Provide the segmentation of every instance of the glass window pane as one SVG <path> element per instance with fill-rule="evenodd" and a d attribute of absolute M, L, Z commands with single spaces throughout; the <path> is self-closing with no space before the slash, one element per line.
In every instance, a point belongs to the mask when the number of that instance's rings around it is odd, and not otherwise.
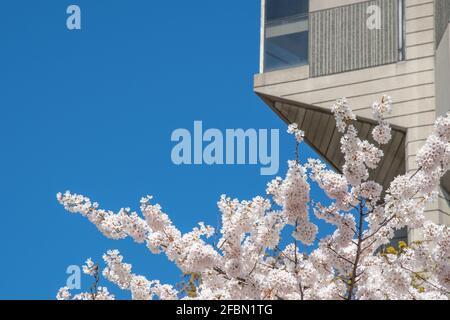
<path fill-rule="evenodd" d="M 308 64 L 308 35 L 309 23 L 308 18 L 309 4 L 309 0 L 266 0 L 265 46 L 264 59 L 264 71 L 269 71 L 273 70 L 293 67 Z"/>
<path fill-rule="evenodd" d="M 266 0 L 266 19 L 269 21 L 287 17 L 292 16 L 308 13 L 309 7 L 309 0 Z"/>
<path fill-rule="evenodd" d="M 297 33 L 293 33 L 270 38 L 266 40 L 265 57 L 265 71 L 269 71 L 273 70 L 286 68 L 304 65 L 308 63 L 308 32 L 301 32 Z"/>

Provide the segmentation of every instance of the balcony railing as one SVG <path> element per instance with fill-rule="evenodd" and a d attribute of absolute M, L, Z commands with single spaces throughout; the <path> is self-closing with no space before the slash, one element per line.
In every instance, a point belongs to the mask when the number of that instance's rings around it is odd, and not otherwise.
<path fill-rule="evenodd" d="M 383 0 L 356 2 L 348 5 L 313 11 L 309 13 L 304 11 L 309 9 L 303 0 L 264 0 L 269 11 L 265 13 L 266 19 L 264 29 L 264 48 L 262 56 L 262 72 L 284 69 L 305 65 L 309 65 L 310 78 L 373 67 L 405 60 L 405 0 Z M 368 8 L 376 3 L 378 14 L 380 18 L 379 26 L 372 28 L 368 27 Z M 440 19 L 447 22 L 449 17 L 444 17 Z M 442 0 L 442 4 L 447 4 L 449 0 Z"/>

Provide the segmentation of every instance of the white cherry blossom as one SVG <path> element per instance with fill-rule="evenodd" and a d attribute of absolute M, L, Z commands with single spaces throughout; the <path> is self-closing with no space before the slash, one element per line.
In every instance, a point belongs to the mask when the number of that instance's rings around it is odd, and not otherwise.
<path fill-rule="evenodd" d="M 181 273 L 193 279 L 186 288 L 177 290 L 172 286 L 133 273 L 131 264 L 125 262 L 118 250 L 110 250 L 103 257 L 104 267 L 88 259 L 82 271 L 93 278 L 93 286 L 85 292 L 74 294 L 66 287 L 60 289 L 56 297 L 60 300 L 106 300 L 115 298 L 106 287 L 97 286 L 100 277 L 123 290 L 129 291 L 131 298 L 140 300 L 165 299 L 448 299 L 450 295 L 450 236 L 448 227 L 435 224 L 425 218 L 424 211 L 427 204 L 436 197 L 440 179 L 450 167 L 450 114 L 436 120 L 434 131 L 417 155 L 417 171 L 396 177 L 385 191 L 378 182 L 369 179 L 371 171 L 377 168 L 384 154 L 378 146 L 387 143 L 391 138 L 391 129 L 385 119 L 392 109 L 391 97 L 383 96 L 381 101 L 373 104 L 373 115 L 378 124 L 371 134 L 378 145 L 359 138 L 355 123 L 356 117 L 345 98 L 337 101 L 332 108 L 341 137 L 341 150 L 345 158 L 341 173 L 330 170 L 322 161 L 310 159 L 303 166 L 297 159 L 289 162 L 286 176 L 276 178 L 267 185 L 266 196 L 243 201 L 222 195 L 217 204 L 221 215 L 220 224 L 216 229 L 201 222 L 189 232 L 183 233 L 174 224 L 159 204 L 154 204 L 151 196 L 144 197 L 140 203 L 140 214 L 125 207 L 116 213 L 103 209 L 87 197 L 69 192 L 57 194 L 57 199 L 68 212 L 81 214 L 91 222 L 108 238 L 118 240 L 129 237 L 139 244 L 145 244 L 151 253 L 164 255 L 179 268 Z M 424 240 L 413 243 L 400 243 L 398 248 L 389 247 L 397 229 L 414 227 Z M 311 184 L 316 184 L 330 200 L 326 205 L 311 198 Z M 297 145 L 303 141 L 304 133 L 293 123 L 288 130 L 294 137 Z M 317 219 L 334 227 L 330 234 L 320 234 Z M 293 230 L 290 239 L 282 239 L 282 231 Z"/>

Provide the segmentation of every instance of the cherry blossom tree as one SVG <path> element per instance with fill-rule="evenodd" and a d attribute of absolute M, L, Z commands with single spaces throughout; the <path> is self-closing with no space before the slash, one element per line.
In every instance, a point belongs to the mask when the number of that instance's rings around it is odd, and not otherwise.
<path fill-rule="evenodd" d="M 57 299 L 115 299 L 106 287 L 96 287 L 100 275 L 123 290 L 130 290 L 132 299 L 344 299 L 448 299 L 450 295 L 450 245 L 449 228 L 428 221 L 424 215 L 425 205 L 436 198 L 441 177 L 450 167 L 450 113 L 436 121 L 433 132 L 417 155 L 418 170 L 395 177 L 386 191 L 375 181 L 369 179 L 370 170 L 375 169 L 384 155 L 380 147 L 391 140 L 391 129 L 385 118 L 391 111 L 391 99 L 384 95 L 380 101 L 373 104 L 373 115 L 378 124 L 373 130 L 372 135 L 375 144 L 359 138 L 354 122 L 356 118 L 345 98 L 338 100 L 332 107 L 338 130 L 342 135 L 340 143 L 345 162 L 340 173 L 330 170 L 320 160 L 310 159 L 304 164 L 298 163 L 299 144 L 303 142 L 304 134 L 294 123 L 287 128 L 296 140 L 296 159 L 289 162 L 285 178 L 278 177 L 267 185 L 267 196 L 259 196 L 246 202 L 222 196 L 218 202 L 221 218 L 220 230 L 200 222 L 191 232 L 183 234 L 150 195 L 140 201 L 141 216 L 127 208 L 116 213 L 102 209 L 87 197 L 67 192 L 56 197 L 68 212 L 80 214 L 88 219 L 108 238 L 116 240 L 131 237 L 135 242 L 145 244 L 153 254 L 164 254 L 189 278 L 185 285 L 178 288 L 133 273 L 131 267 L 117 250 L 108 251 L 103 257 L 105 264 L 103 270 L 89 258 L 83 268 L 83 272 L 94 277 L 94 285 L 84 293 L 72 295 L 67 287 L 61 288 L 57 295 Z M 420 235 L 420 240 L 408 244 L 401 242 L 397 248 L 389 246 L 396 230 L 413 227 Z M 310 182 L 316 183 L 331 200 L 330 206 L 311 200 Z M 334 232 L 318 239 L 319 227 L 311 221 L 311 215 L 336 227 Z M 282 248 L 281 233 L 290 226 L 293 230 L 291 241 Z M 300 246 L 310 246 L 311 250 L 301 251 Z M 221 238 L 214 242 L 214 234 Z"/>

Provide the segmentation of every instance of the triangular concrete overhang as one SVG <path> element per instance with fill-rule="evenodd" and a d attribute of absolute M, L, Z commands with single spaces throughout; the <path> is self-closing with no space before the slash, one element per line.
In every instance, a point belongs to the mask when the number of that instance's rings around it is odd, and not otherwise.
<path fill-rule="evenodd" d="M 256 94 L 287 124 L 296 122 L 305 133 L 305 140 L 319 155 L 326 162 L 337 171 L 341 172 L 342 165 L 344 160 L 341 152 L 339 142 L 342 135 L 337 131 L 335 121 L 330 109 L 328 109 L 262 93 L 255 90 Z M 393 138 L 390 143 L 381 148 L 385 154 L 380 164 L 379 168 L 371 172 L 371 178 L 386 187 L 396 176 L 405 172 L 405 151 L 406 129 L 396 126 L 392 126 L 393 130 Z M 366 119 L 358 116 L 355 125 L 360 132 L 360 137 L 373 142 L 371 136 L 372 129 L 376 126 L 376 122 L 370 119 Z"/>

